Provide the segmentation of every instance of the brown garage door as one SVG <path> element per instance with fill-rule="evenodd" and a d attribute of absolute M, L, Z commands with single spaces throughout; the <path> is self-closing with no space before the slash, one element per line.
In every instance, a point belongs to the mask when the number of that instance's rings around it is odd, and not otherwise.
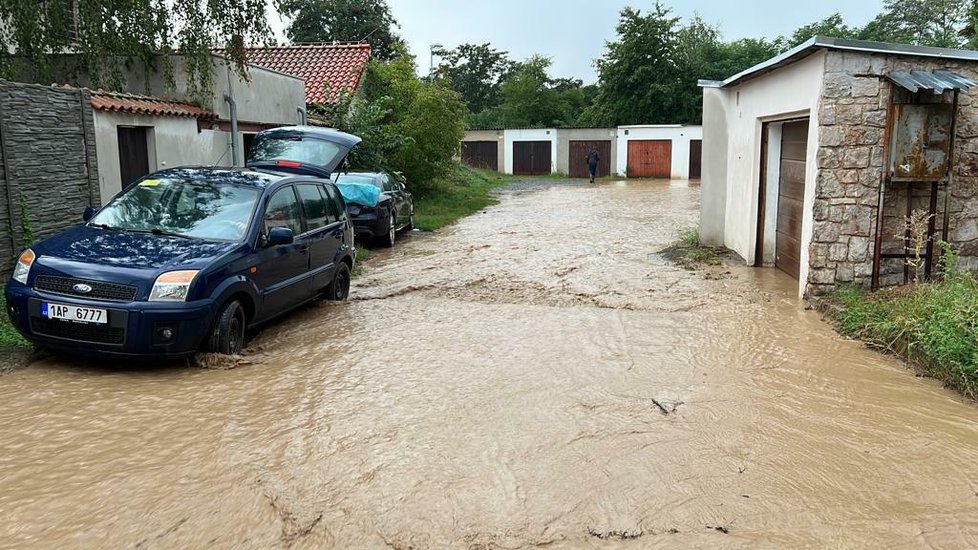
<path fill-rule="evenodd" d="M 524 141 L 524 142 L 513 142 L 513 173 L 516 175 L 539 175 L 550 174 L 552 170 L 551 142 L 547 141 Z"/>
<path fill-rule="evenodd" d="M 611 171 L 611 142 L 608 140 L 597 140 L 595 141 L 570 141 L 569 159 L 569 176 L 575 178 L 585 178 L 589 177 L 587 160 L 588 153 L 593 149 L 597 150 L 600 158 L 597 168 L 596 176 L 601 177 L 610 175 Z"/>
<path fill-rule="evenodd" d="M 808 120 L 783 124 L 779 185 L 778 216 L 776 243 L 776 266 L 796 279 L 799 278 L 800 267 L 801 235 L 804 205 L 807 140 L 809 123 Z"/>
<path fill-rule="evenodd" d="M 634 140 L 628 142 L 628 177 L 634 177 L 671 178 L 671 158 L 672 144 L 671 140 Z"/>
<path fill-rule="evenodd" d="M 702 153 L 702 140 L 691 140 L 690 143 L 689 166 L 689 179 L 701 179 Z"/>
<path fill-rule="evenodd" d="M 498 141 L 475 141 L 473 142 L 462 142 L 462 158 L 464 163 L 470 167 L 488 169 L 498 171 Z"/>

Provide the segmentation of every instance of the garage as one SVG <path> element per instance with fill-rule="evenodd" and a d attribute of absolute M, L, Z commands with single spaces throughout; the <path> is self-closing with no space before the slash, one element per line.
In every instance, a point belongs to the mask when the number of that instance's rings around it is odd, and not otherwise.
<path fill-rule="evenodd" d="M 569 176 L 575 178 L 585 178 L 589 177 L 587 160 L 588 153 L 593 149 L 598 152 L 600 159 L 597 168 L 597 177 L 603 177 L 611 174 L 611 140 L 599 140 L 589 141 L 581 140 L 575 141 L 573 140 L 569 142 L 569 156 L 568 160 L 569 172 Z"/>
<path fill-rule="evenodd" d="M 809 124 L 808 120 L 785 123 L 782 128 L 782 137 L 779 176 L 776 236 L 775 266 L 798 280 L 800 271 L 802 224 L 804 209 L 807 140 Z"/>
<path fill-rule="evenodd" d="M 498 171 L 498 141 L 471 141 L 469 142 L 462 142 L 462 159 L 465 164 L 471 167 Z"/>
<path fill-rule="evenodd" d="M 545 175 L 552 173 L 552 156 L 551 154 L 552 142 L 548 141 L 517 141 L 513 143 L 513 175 Z"/>
<path fill-rule="evenodd" d="M 627 176 L 641 178 L 670 178 L 672 165 L 672 140 L 629 140 L 628 145 Z"/>

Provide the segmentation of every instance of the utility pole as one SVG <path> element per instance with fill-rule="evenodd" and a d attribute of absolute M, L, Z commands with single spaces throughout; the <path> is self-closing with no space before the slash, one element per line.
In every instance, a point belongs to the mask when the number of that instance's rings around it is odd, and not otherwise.
<path fill-rule="evenodd" d="M 434 71 L 433 60 L 435 55 L 435 51 L 443 48 L 443 44 L 436 43 L 430 45 L 430 49 L 429 76 L 432 76 Z"/>

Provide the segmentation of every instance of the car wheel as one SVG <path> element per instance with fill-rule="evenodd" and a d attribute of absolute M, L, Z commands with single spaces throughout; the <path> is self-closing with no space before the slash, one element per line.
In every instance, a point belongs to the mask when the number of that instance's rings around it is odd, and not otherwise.
<path fill-rule="evenodd" d="M 413 205 L 410 212 L 410 213 L 408 222 L 405 228 L 406 231 L 411 231 L 415 228 L 414 217 L 414 212 Z"/>
<path fill-rule="evenodd" d="M 392 211 L 389 215 L 389 226 L 387 234 L 381 238 L 381 244 L 386 247 L 393 247 L 396 239 L 396 220 L 395 216 Z"/>
<path fill-rule="evenodd" d="M 327 288 L 325 295 L 328 300 L 341 301 L 346 301 L 349 296 L 351 280 L 351 275 L 349 267 L 345 262 L 341 262 L 335 271 L 333 279 Z"/>
<path fill-rule="evenodd" d="M 244 309 L 238 300 L 233 300 L 224 306 L 216 319 L 212 328 L 208 344 L 208 351 L 225 355 L 236 355 L 240 353 L 243 347 L 246 321 Z"/>

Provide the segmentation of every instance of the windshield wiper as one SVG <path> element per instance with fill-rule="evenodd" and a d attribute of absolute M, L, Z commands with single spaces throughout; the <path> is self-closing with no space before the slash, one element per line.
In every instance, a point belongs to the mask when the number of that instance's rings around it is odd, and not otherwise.
<path fill-rule="evenodd" d="M 149 232 L 155 235 L 173 237 L 187 239 L 193 239 L 193 237 L 179 233 L 165 230 L 158 228 L 154 228 Z"/>
<path fill-rule="evenodd" d="M 120 227 L 112 226 L 111 226 L 107 224 L 101 223 L 99 224 L 90 224 L 90 226 L 106 230 L 110 230 L 125 231 L 125 229 Z"/>

